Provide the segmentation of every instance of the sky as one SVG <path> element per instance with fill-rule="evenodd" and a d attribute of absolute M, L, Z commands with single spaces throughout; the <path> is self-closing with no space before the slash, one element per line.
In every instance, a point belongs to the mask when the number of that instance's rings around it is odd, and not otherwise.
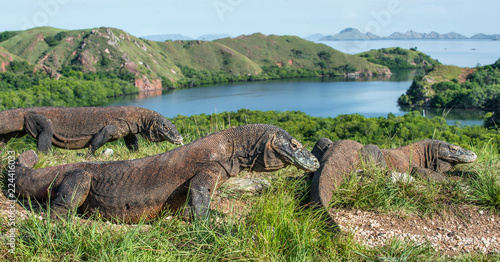
<path fill-rule="evenodd" d="M 363 0 L 334 1 L 330 0 L 183 0 L 145 0 L 141 1 L 123 0 L 18 0 L 3 2 L 0 11 L 0 31 L 23 30 L 40 26 L 49 26 L 68 30 L 94 28 L 103 26 L 118 28 L 138 37 L 159 34 L 180 34 L 195 38 L 205 34 L 227 34 L 234 36 L 259 32 L 265 34 L 308 36 L 317 33 L 333 35 L 348 27 L 354 27 L 364 33 L 371 32 L 380 36 L 387 36 L 395 32 L 406 32 L 410 30 L 423 33 L 434 31 L 441 33 L 456 32 L 469 37 L 477 33 L 500 34 L 500 1 L 496 0 Z"/>

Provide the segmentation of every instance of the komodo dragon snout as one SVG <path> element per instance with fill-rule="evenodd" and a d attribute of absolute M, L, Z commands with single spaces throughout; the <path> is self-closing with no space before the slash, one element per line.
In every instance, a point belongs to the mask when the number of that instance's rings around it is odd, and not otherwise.
<path fill-rule="evenodd" d="M 277 132 L 271 144 L 274 150 L 278 152 L 285 162 L 295 165 L 298 168 L 307 171 L 311 172 L 316 170 L 320 167 L 318 159 L 314 155 L 304 148 L 302 144 L 285 132 L 281 131 L 282 132 Z"/>
<path fill-rule="evenodd" d="M 470 163 L 476 161 L 477 155 L 473 152 L 456 145 L 441 141 L 440 141 L 439 145 L 438 154 L 438 158 L 441 160 L 451 163 L 451 164 Z"/>
<path fill-rule="evenodd" d="M 159 115 L 151 124 L 149 130 L 149 135 L 144 137 L 153 142 L 158 142 L 167 141 L 179 145 L 183 145 L 183 138 L 178 131 L 175 125 L 164 117 Z"/>

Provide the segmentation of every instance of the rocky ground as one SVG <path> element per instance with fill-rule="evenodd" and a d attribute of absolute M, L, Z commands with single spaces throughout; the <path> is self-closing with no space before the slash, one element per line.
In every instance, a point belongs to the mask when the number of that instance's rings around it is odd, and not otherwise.
<path fill-rule="evenodd" d="M 330 213 L 343 231 L 348 231 L 352 233 L 356 239 L 370 246 L 374 246 L 383 245 L 387 241 L 394 238 L 399 238 L 412 241 L 419 244 L 428 243 L 437 251 L 442 251 L 449 254 L 476 252 L 488 253 L 493 252 L 500 252 L 500 215 L 481 210 L 474 207 L 460 206 L 454 212 L 446 214 L 442 216 L 427 217 L 411 216 L 402 217 L 394 214 L 382 214 L 375 212 L 369 212 L 357 210 L 349 210 L 339 209 L 330 211 Z"/>

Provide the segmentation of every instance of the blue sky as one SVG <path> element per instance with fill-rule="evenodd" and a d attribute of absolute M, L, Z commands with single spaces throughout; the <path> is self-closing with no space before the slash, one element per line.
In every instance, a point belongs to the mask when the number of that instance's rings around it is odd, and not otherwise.
<path fill-rule="evenodd" d="M 222 33 L 234 36 L 259 32 L 266 34 L 293 35 L 304 37 L 315 33 L 334 34 L 347 27 L 354 27 L 363 32 L 370 31 L 382 36 L 386 36 L 396 31 L 403 32 L 410 30 L 425 32 L 435 31 L 442 33 L 455 32 L 470 36 L 476 33 L 500 34 L 500 0 L 420 0 L 416 1 L 404 0 L 354 0 L 344 1 L 310 0 L 147 0 L 140 1 L 122 0 L 17 0 L 3 2 L 0 12 L 0 31 L 20 30 L 38 26 L 49 26 L 65 29 L 84 29 L 105 26 L 122 29 L 136 36 L 156 34 L 180 34 L 195 37 L 205 34 Z"/>

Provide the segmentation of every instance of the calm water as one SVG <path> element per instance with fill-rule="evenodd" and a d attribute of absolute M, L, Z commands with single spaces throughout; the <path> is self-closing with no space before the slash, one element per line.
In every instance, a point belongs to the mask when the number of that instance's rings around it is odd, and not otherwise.
<path fill-rule="evenodd" d="M 347 81 L 343 78 L 314 78 L 284 81 L 250 82 L 227 84 L 196 88 L 164 91 L 163 95 L 140 99 L 130 96 L 124 97 L 110 105 L 127 105 L 138 106 L 154 110 L 168 117 L 174 117 L 178 115 L 188 116 L 203 113 L 208 114 L 226 111 L 236 111 L 242 108 L 265 111 L 273 110 L 282 111 L 302 111 L 311 116 L 328 117 L 334 117 L 341 114 L 351 114 L 358 113 L 368 117 L 386 117 L 390 113 L 397 115 L 403 115 L 412 109 L 408 108 L 400 108 L 396 103 L 398 97 L 405 92 L 410 85 L 413 74 L 403 74 L 384 80 L 360 81 Z M 482 124 L 482 117 L 485 113 L 474 111 L 472 118 L 470 113 L 464 117 L 464 110 L 453 110 L 452 113 L 426 110 L 421 113 L 428 116 L 436 115 L 441 116 L 447 114 L 448 124 L 454 124 L 457 120 L 463 125 L 475 125 Z"/>
<path fill-rule="evenodd" d="M 399 47 L 407 49 L 414 47 L 435 59 L 438 59 L 441 63 L 449 65 L 454 65 L 462 67 L 474 67 L 479 64 L 484 65 L 492 64 L 500 58 L 500 41 L 484 40 L 377 40 L 375 41 L 330 41 L 318 42 L 325 44 L 345 53 L 351 54 L 355 54 L 375 49 L 394 47 Z"/>
<path fill-rule="evenodd" d="M 165 91 L 154 96 L 148 97 L 143 94 L 137 97 L 129 96 L 116 101 L 110 105 L 132 105 L 148 108 L 159 112 L 168 117 L 174 117 L 178 115 L 209 114 L 216 112 L 233 111 L 243 108 L 266 111 L 270 110 L 285 111 L 302 111 L 311 116 L 328 117 L 334 117 L 341 114 L 351 114 L 358 113 L 368 117 L 386 117 L 390 113 L 402 116 L 413 108 L 400 108 L 396 102 L 399 96 L 406 92 L 412 81 L 413 72 L 407 71 L 387 79 L 359 81 L 349 80 L 342 78 L 318 78 L 283 81 L 251 82 L 218 85 L 197 88 Z M 445 64 L 449 64 L 465 67 L 475 67 L 478 63 L 484 65 L 493 63 L 500 58 L 500 41 L 478 40 L 421 40 L 417 41 L 399 40 L 387 41 L 341 41 L 321 42 L 346 53 L 353 54 L 375 49 L 399 46 L 407 49 L 414 47 Z M 425 109 L 420 112 L 427 117 L 444 116 L 449 124 L 472 125 L 482 125 L 485 111 L 456 109 L 449 110 L 437 109 Z"/>

